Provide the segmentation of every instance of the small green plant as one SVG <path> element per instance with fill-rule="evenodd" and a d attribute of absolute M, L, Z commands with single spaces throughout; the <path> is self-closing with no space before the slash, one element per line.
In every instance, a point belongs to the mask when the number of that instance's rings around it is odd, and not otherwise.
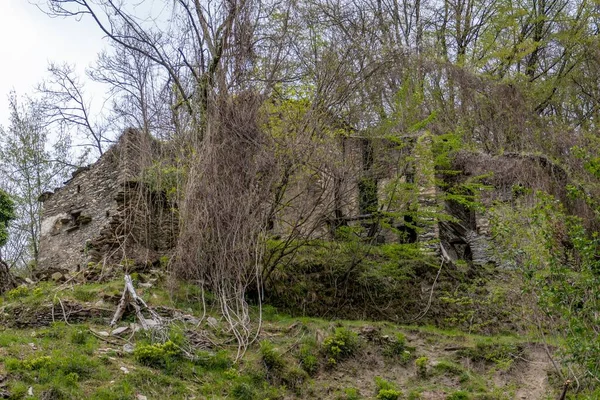
<path fill-rule="evenodd" d="M 407 364 L 411 360 L 413 356 L 413 348 L 409 348 L 406 343 L 406 339 L 405 335 L 401 333 L 397 333 L 393 339 L 391 339 L 384 349 L 383 354 L 388 357 L 392 357 L 399 361 L 403 365 Z"/>
<path fill-rule="evenodd" d="M 243 382 L 235 385 L 232 390 L 231 394 L 235 400 L 252 400 L 256 399 L 256 392 L 254 388 L 248 383 Z"/>
<path fill-rule="evenodd" d="M 344 393 L 338 396 L 337 395 L 337 400 L 359 400 L 362 398 L 358 389 L 354 388 L 346 388 L 345 390 L 344 388 Z"/>
<path fill-rule="evenodd" d="M 375 377 L 376 391 L 377 392 L 376 399 L 379 400 L 396 400 L 403 394 L 396 389 L 395 385 L 388 381 L 380 377 Z"/>
<path fill-rule="evenodd" d="M 75 372 L 71 372 L 64 377 L 63 381 L 66 386 L 73 387 L 77 387 L 77 385 L 80 379 L 79 375 Z"/>
<path fill-rule="evenodd" d="M 315 374 L 318 370 L 319 366 L 318 351 L 317 345 L 314 339 L 312 338 L 305 341 L 300 347 L 298 354 L 298 358 L 300 362 L 300 366 L 310 375 Z"/>
<path fill-rule="evenodd" d="M 406 339 L 405 335 L 401 333 L 397 333 L 394 337 L 390 342 L 386 349 L 388 354 L 387 355 L 393 356 L 402 355 L 406 349 Z"/>
<path fill-rule="evenodd" d="M 147 366 L 158 368 L 168 368 L 176 361 L 181 358 L 181 350 L 172 341 L 168 341 L 162 344 L 140 345 L 135 348 L 134 353 L 134 358 L 140 363 Z"/>
<path fill-rule="evenodd" d="M 73 292 L 73 297 L 78 300 L 84 302 L 88 302 L 93 300 L 96 298 L 96 294 L 92 291 L 88 290 L 86 290 L 86 288 L 82 286 L 76 286 Z"/>
<path fill-rule="evenodd" d="M 354 332 L 347 328 L 342 327 L 336 329 L 334 334 L 326 338 L 323 342 L 323 350 L 327 358 L 329 364 L 334 365 L 339 361 L 345 358 L 347 358 L 355 354 L 359 347 L 359 342 L 358 335 Z"/>
<path fill-rule="evenodd" d="M 50 356 L 43 356 L 21 361 L 16 359 L 10 359 L 6 360 L 6 367 L 8 371 L 14 371 L 25 370 L 30 371 L 39 370 L 46 367 L 51 364 L 52 360 Z"/>
<path fill-rule="evenodd" d="M 412 390 L 408 395 L 407 399 L 410 400 L 418 400 L 422 399 L 422 396 L 420 391 L 418 390 Z"/>
<path fill-rule="evenodd" d="M 14 300 L 28 296 L 29 292 L 29 288 L 28 287 L 23 285 L 18 287 L 11 290 L 6 293 L 6 297 L 10 300 Z"/>
<path fill-rule="evenodd" d="M 285 365 L 283 358 L 281 355 L 271 342 L 267 341 L 260 342 L 260 352 L 262 360 L 267 370 L 272 371 L 279 371 L 283 369 Z"/>
<path fill-rule="evenodd" d="M 429 360 L 428 357 L 423 356 L 416 359 L 415 362 L 417 372 L 417 376 L 421 378 L 423 378 L 427 377 L 428 367 Z"/>
<path fill-rule="evenodd" d="M 75 344 L 82 345 L 86 343 L 89 336 L 87 332 L 82 330 L 77 330 L 72 332 L 71 337 L 71 343 Z"/>
<path fill-rule="evenodd" d="M 447 397 L 447 400 L 470 400 L 471 398 L 470 394 L 468 392 L 462 391 L 457 391 L 455 392 L 454 392 Z"/>
<path fill-rule="evenodd" d="M 307 372 L 300 368 L 296 367 L 286 368 L 282 375 L 282 380 L 286 387 L 298 393 L 302 385 L 308 378 Z"/>
<path fill-rule="evenodd" d="M 377 400 L 398 400 L 402 393 L 399 391 L 392 389 L 382 389 L 377 395 Z"/>
<path fill-rule="evenodd" d="M 227 352 L 225 350 L 221 350 L 216 353 L 212 353 L 204 351 L 197 352 L 195 363 L 209 370 L 225 370 L 230 369 L 233 363 Z"/>
<path fill-rule="evenodd" d="M 460 365 L 446 360 L 441 360 L 434 365 L 433 368 L 437 373 L 443 374 L 447 374 L 457 376 L 461 376 L 465 372 L 464 368 Z"/>
<path fill-rule="evenodd" d="M 511 368 L 514 362 L 514 359 L 522 353 L 523 349 L 522 345 L 514 343 L 494 343 L 482 340 L 477 342 L 474 348 L 469 348 L 462 350 L 459 354 L 467 357 L 474 361 L 480 361 L 493 362 L 500 369 L 505 371 Z"/>

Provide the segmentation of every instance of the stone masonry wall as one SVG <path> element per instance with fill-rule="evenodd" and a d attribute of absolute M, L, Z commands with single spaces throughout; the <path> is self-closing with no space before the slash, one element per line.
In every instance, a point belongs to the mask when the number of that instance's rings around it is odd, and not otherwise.
<path fill-rule="evenodd" d="M 58 268 L 76 271 L 91 263 L 118 262 L 125 258 L 138 262 L 155 262 L 159 251 L 165 251 L 173 246 L 177 223 L 163 195 L 154 193 L 138 179 L 143 169 L 149 165 L 159 149 L 160 144 L 149 136 L 133 130 L 127 130 L 121 137 L 118 143 L 111 148 L 92 166 L 78 170 L 65 185 L 54 192 L 44 194 L 41 199 L 44 203 L 38 269 Z"/>

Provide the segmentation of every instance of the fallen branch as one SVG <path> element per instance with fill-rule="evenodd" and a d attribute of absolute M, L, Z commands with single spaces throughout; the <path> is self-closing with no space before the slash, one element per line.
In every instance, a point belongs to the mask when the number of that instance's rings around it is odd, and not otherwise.
<path fill-rule="evenodd" d="M 138 320 L 143 330 L 145 330 L 162 325 L 163 321 L 159 314 L 157 313 L 148 306 L 142 298 L 138 297 L 132 282 L 130 275 L 126 274 L 124 278 L 125 282 L 124 290 L 114 315 L 110 323 L 111 327 L 115 326 L 122 317 L 126 309 L 127 305 L 131 305 L 134 309 Z M 149 320 L 145 318 L 142 311 L 143 309 L 147 310 L 151 317 Z M 151 327 L 149 322 L 151 322 Z"/>

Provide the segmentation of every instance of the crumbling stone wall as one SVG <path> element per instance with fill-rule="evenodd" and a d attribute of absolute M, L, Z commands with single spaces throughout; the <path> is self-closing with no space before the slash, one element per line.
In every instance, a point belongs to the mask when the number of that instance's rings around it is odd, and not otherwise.
<path fill-rule="evenodd" d="M 87 267 L 89 263 L 118 262 L 125 258 L 133 260 L 137 263 L 156 262 L 160 253 L 172 247 L 177 223 L 163 194 L 152 192 L 139 178 L 142 172 L 157 154 L 161 145 L 149 135 L 130 129 L 123 134 L 117 143 L 111 148 L 92 166 L 78 169 L 66 184 L 52 193 L 45 193 L 40 199 L 43 203 L 42 232 L 41 230 L 39 269 L 58 268 L 74 271 Z"/>
<path fill-rule="evenodd" d="M 436 181 L 431 139 L 427 134 L 406 138 L 407 145 L 401 148 L 386 139 L 342 138 L 336 147 L 326 149 L 327 156 L 336 158 L 318 173 L 301 171 L 290 176 L 283 207 L 275 214 L 271 231 L 282 236 L 293 234 L 330 239 L 337 226 L 361 224 L 367 228 L 372 218 L 369 204 L 374 203 L 376 207 L 386 203 L 386 186 L 395 182 L 413 184 L 418 188 L 405 205 L 423 216 L 419 222 L 410 219 L 391 221 L 396 230 L 378 230 L 376 240 L 385 242 L 404 241 L 421 243 L 424 253 L 439 254 L 441 242 L 452 259 L 466 259 L 476 264 L 484 264 L 490 261 L 487 229 L 482 215 L 475 215 L 452 204 L 444 204 L 440 199 Z M 149 187 L 143 180 L 144 173 L 160 155 L 162 145 L 150 136 L 130 129 L 94 165 L 77 170 L 63 187 L 42 196 L 44 204 L 40 249 L 39 269 L 43 270 L 51 267 L 75 271 L 87 267 L 89 263 L 117 263 L 126 258 L 138 263 L 154 263 L 164 253 L 175 246 L 178 232 L 178 220 L 166 195 Z M 444 209 L 456 218 L 455 222 L 439 221 L 435 215 Z M 373 198 L 365 198 L 365 187 L 372 191 Z M 397 233 L 405 228 L 405 238 Z"/>
<path fill-rule="evenodd" d="M 350 226 L 363 225 L 365 232 L 377 242 L 421 242 L 426 253 L 436 252 L 439 247 L 437 240 L 439 235 L 435 213 L 439 208 L 435 178 L 434 162 L 430 139 L 426 134 L 422 137 L 412 136 L 405 138 L 406 145 L 402 146 L 384 138 L 342 137 L 336 147 L 329 144 L 327 167 L 320 166 L 318 172 L 302 170 L 290 177 L 287 183 L 286 197 L 280 202 L 284 204 L 277 216 L 271 233 L 283 236 L 298 234 L 302 237 L 333 239 L 335 229 L 345 225 Z M 408 216 L 391 222 L 395 229 L 383 229 L 381 224 L 373 224 L 373 215 L 382 209 L 389 211 L 399 211 L 396 206 L 405 209 L 410 206 L 412 211 L 431 216 L 415 222 Z M 397 204 L 399 199 L 388 199 L 389 187 L 407 184 L 415 184 L 419 189 L 404 204 Z M 412 227 L 419 223 L 418 232 Z M 370 231 L 372 226 L 377 232 Z"/>

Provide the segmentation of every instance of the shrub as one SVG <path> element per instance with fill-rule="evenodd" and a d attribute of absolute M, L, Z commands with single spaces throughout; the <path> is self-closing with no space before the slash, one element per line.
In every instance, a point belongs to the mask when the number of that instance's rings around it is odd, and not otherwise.
<path fill-rule="evenodd" d="M 134 358 L 139 362 L 144 365 L 157 368 L 166 368 L 171 366 L 173 362 L 181 358 L 181 351 L 172 341 L 168 341 L 163 344 L 141 345 L 137 346 L 134 351 Z"/>
<path fill-rule="evenodd" d="M 358 335 L 347 328 L 342 327 L 336 329 L 334 334 L 323 341 L 323 350 L 330 364 L 335 364 L 339 361 L 355 354 L 359 347 L 359 342 Z"/>

